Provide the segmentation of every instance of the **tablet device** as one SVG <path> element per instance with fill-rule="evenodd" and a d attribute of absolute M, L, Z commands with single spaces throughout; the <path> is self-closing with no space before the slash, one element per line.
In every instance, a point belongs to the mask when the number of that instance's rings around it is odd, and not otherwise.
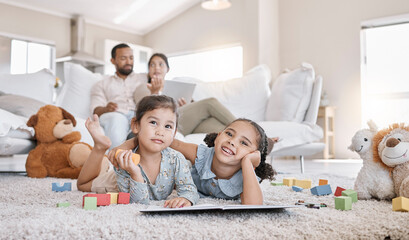
<path fill-rule="evenodd" d="M 175 99 L 175 101 L 178 101 L 178 99 L 183 98 L 185 99 L 186 103 L 190 103 L 191 102 L 193 93 L 196 86 L 196 84 L 194 83 L 190 83 L 178 81 L 170 80 L 166 80 L 164 86 L 164 88 L 162 94 L 165 95 L 169 96 Z"/>

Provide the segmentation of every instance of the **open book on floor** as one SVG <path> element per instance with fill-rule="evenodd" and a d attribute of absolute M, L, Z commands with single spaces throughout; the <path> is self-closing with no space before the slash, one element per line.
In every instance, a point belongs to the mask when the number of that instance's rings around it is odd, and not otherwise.
<path fill-rule="evenodd" d="M 159 206 L 150 206 L 145 209 L 139 210 L 140 212 L 147 213 L 173 212 L 181 212 L 204 211 L 237 211 L 244 210 L 249 211 L 247 210 L 254 211 L 273 211 L 282 210 L 288 208 L 299 208 L 301 205 L 224 205 L 224 206 L 208 204 L 195 205 L 195 206 L 179 208 L 166 208 Z"/>

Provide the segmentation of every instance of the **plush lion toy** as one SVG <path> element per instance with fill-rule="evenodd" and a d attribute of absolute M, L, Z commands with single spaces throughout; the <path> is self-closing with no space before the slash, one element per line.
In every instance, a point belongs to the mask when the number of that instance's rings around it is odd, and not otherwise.
<path fill-rule="evenodd" d="M 81 168 L 91 152 L 91 146 L 85 143 L 78 142 L 81 138 L 80 132 L 72 132 L 73 128 L 76 124 L 75 118 L 69 113 L 62 108 L 51 105 L 46 105 L 39 109 L 38 113 L 30 117 L 27 123 L 28 126 L 34 127 L 35 131 L 35 138 L 37 142 L 36 148 L 30 151 L 26 163 L 26 172 L 29 177 L 38 178 L 43 178 L 47 176 L 61 178 L 69 178 L 74 179 L 78 178 Z"/>
<path fill-rule="evenodd" d="M 394 189 L 397 196 L 409 197 L 409 127 L 402 123 L 394 123 L 387 128 L 380 131 L 374 136 L 373 145 L 374 160 L 382 163 L 384 167 L 389 168 L 392 174 L 394 185 Z"/>

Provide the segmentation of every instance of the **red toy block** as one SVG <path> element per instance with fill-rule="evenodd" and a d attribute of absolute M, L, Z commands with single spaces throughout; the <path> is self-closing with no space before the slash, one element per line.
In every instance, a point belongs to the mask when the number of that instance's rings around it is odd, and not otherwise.
<path fill-rule="evenodd" d="M 118 204 L 129 204 L 130 202 L 130 193 L 120 192 L 118 194 Z"/>
<path fill-rule="evenodd" d="M 111 197 L 111 195 L 109 194 L 87 194 L 83 196 L 83 205 L 84 207 L 84 203 L 85 197 L 96 197 L 97 199 L 97 206 L 106 206 L 110 205 Z"/>
<path fill-rule="evenodd" d="M 342 191 L 347 190 L 343 188 L 342 188 L 338 186 L 337 186 L 336 190 L 334 194 L 334 196 L 338 196 L 336 197 L 341 196 L 342 196 Z"/>

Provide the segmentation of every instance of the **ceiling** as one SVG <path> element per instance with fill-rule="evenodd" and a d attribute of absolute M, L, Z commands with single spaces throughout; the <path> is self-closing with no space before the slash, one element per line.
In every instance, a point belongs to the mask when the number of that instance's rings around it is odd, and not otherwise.
<path fill-rule="evenodd" d="M 43 12 L 59 16 L 70 18 L 75 15 L 79 15 L 83 16 L 86 22 L 106 27 L 141 35 L 143 35 L 151 31 L 195 5 L 201 2 L 198 0 L 0 0 L 1 3 Z M 120 23 L 115 23 L 116 19 Z"/>

